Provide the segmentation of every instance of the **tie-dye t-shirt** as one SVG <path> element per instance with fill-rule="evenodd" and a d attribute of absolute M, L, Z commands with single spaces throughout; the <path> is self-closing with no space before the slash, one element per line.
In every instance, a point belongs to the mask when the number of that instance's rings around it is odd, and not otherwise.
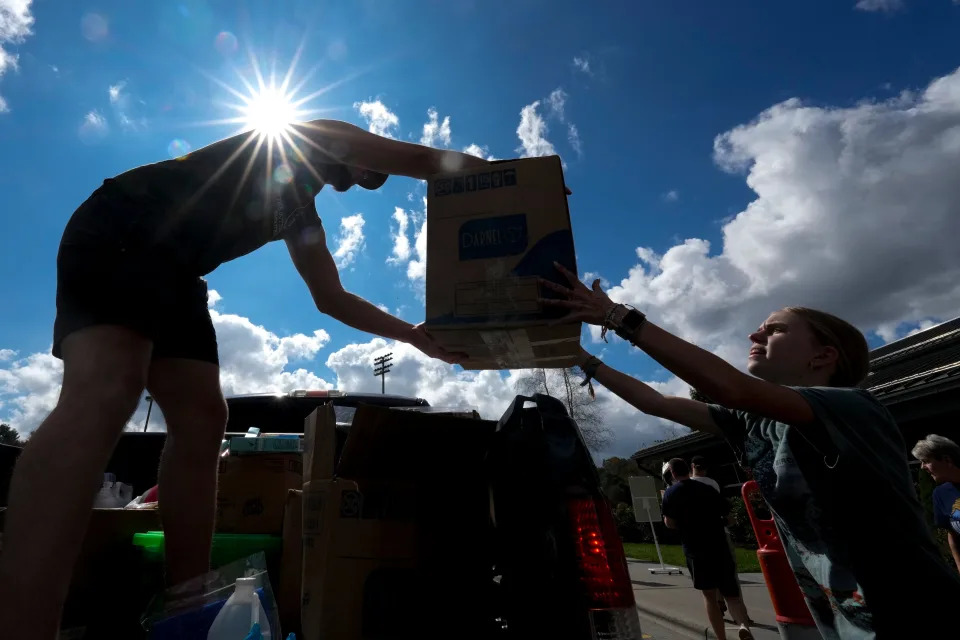
<path fill-rule="evenodd" d="M 812 424 L 795 426 L 741 411 L 710 404 L 711 414 L 744 466 L 751 470 L 774 517 L 790 562 L 819 630 L 826 640 L 931 637 L 960 637 L 960 619 L 951 607 L 938 606 L 937 602 L 960 602 L 960 580 L 945 564 L 924 521 L 908 466 L 906 448 L 893 416 L 870 393 L 857 389 L 824 387 L 793 388 L 810 403 L 817 420 Z"/>

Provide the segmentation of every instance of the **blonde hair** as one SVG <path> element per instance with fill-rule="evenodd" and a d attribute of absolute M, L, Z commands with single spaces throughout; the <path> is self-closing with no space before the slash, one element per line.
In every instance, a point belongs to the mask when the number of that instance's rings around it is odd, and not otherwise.
<path fill-rule="evenodd" d="M 865 337 L 856 327 L 832 314 L 804 307 L 786 307 L 784 310 L 800 317 L 806 322 L 818 343 L 822 346 L 834 347 L 838 353 L 835 369 L 829 381 L 829 386 L 840 387 L 855 387 L 865 379 L 869 371 L 869 348 Z"/>

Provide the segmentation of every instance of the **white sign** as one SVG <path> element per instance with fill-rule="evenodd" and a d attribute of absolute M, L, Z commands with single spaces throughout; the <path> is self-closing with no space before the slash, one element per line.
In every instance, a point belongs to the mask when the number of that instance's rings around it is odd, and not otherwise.
<path fill-rule="evenodd" d="M 636 522 L 658 521 L 662 519 L 659 502 L 657 498 L 633 498 L 633 508 Z"/>
<path fill-rule="evenodd" d="M 628 478 L 632 499 L 634 514 L 637 522 L 658 521 L 662 519 L 660 509 L 660 505 L 654 478 L 647 476 L 636 476 Z"/>

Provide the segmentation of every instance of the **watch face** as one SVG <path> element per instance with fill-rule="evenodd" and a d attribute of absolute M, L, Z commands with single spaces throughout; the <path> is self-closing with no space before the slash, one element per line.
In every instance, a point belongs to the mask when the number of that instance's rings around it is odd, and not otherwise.
<path fill-rule="evenodd" d="M 644 316 L 635 310 L 630 310 L 625 316 L 622 324 L 629 329 L 635 329 L 641 325 L 644 319 Z"/>

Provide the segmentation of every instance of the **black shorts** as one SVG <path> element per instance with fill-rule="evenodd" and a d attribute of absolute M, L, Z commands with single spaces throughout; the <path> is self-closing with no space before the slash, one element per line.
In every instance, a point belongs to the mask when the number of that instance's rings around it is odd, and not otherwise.
<path fill-rule="evenodd" d="M 216 336 L 207 305 L 207 286 L 204 279 L 192 274 L 168 251 L 157 251 L 144 236 L 142 225 L 146 207 L 120 193 L 108 181 L 79 207 L 66 226 L 57 257 L 56 319 L 54 324 L 53 355 L 61 359 L 62 341 L 73 332 L 96 325 L 119 325 L 136 331 L 153 342 L 153 359 L 171 357 L 192 359 L 219 364 Z"/>
<path fill-rule="evenodd" d="M 740 597 L 741 595 L 737 578 L 735 562 L 728 549 L 718 549 L 714 552 L 687 556 L 687 566 L 694 583 L 694 588 L 701 591 L 717 589 L 724 597 Z"/>

